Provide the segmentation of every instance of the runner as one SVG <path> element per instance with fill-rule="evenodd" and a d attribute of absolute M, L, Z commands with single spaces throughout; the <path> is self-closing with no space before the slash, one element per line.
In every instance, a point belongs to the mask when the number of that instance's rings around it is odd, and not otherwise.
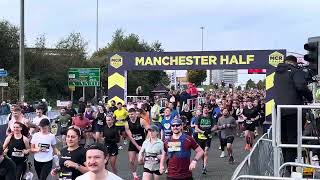
<path fill-rule="evenodd" d="M 196 123 L 198 118 L 202 115 L 202 110 L 196 110 L 195 116 L 193 118 L 192 116 L 191 122 L 192 134 L 193 138 L 197 141 L 197 132 L 195 130 Z"/>
<path fill-rule="evenodd" d="M 94 114 L 95 118 L 94 123 L 93 121 L 95 136 L 95 141 L 98 142 L 102 139 L 102 136 L 105 123 L 105 118 L 106 116 L 103 106 L 99 105 L 97 109 L 98 111 Z"/>
<path fill-rule="evenodd" d="M 67 147 L 63 148 L 61 151 L 61 155 L 59 159 L 59 166 L 61 167 L 56 168 L 51 171 L 51 175 L 54 176 L 59 175 L 59 179 L 72 180 L 76 179 L 76 177 L 77 177 L 88 171 L 88 168 L 84 165 L 85 159 L 85 149 L 81 146 L 79 146 L 80 136 L 81 138 L 81 132 L 79 128 L 73 127 L 71 126 L 67 131 L 66 142 L 67 140 Z"/>
<path fill-rule="evenodd" d="M 72 117 L 68 114 L 67 113 L 67 109 L 66 107 L 62 107 L 60 110 L 60 115 L 58 117 L 56 122 L 60 124 L 60 132 L 62 136 L 63 147 L 64 146 L 66 145 L 66 136 L 69 125 L 70 127 L 72 123 Z"/>
<path fill-rule="evenodd" d="M 78 115 L 72 118 L 72 124 L 77 127 L 81 129 L 81 131 L 83 134 L 84 142 L 81 141 L 80 143 L 83 145 L 87 145 L 89 142 L 92 126 L 90 120 L 85 117 L 84 117 L 83 113 L 79 113 Z"/>
<path fill-rule="evenodd" d="M 107 150 L 105 146 L 97 143 L 98 144 L 93 144 L 87 149 L 86 156 L 86 161 L 89 172 L 86 173 L 76 178 L 76 180 L 122 180 L 122 178 L 121 178 L 109 171 L 105 169 L 105 165 L 108 161 L 108 154 Z"/>
<path fill-rule="evenodd" d="M 106 148 L 107 146 L 108 157 L 109 155 L 109 159 L 108 163 L 110 161 L 113 172 L 113 173 L 117 174 L 117 168 L 116 163 L 118 152 L 118 147 L 117 142 L 118 144 L 120 140 L 120 136 L 117 128 L 114 123 L 114 120 L 111 114 L 108 114 L 106 117 L 106 125 L 104 126 L 104 130 L 103 135 Z"/>
<path fill-rule="evenodd" d="M 139 153 L 139 162 L 144 162 L 144 165 L 143 180 L 151 180 L 153 176 L 153 180 L 158 180 L 160 175 L 164 172 L 164 166 L 165 156 L 164 145 L 162 141 L 158 137 L 159 132 L 159 128 L 155 125 L 151 125 L 148 129 L 148 134 L 149 132 L 148 138 L 144 141 L 141 149 Z"/>
<path fill-rule="evenodd" d="M 20 122 L 15 122 L 14 124 L 14 128 L 12 136 L 11 134 L 6 138 L 4 143 L 3 146 L 8 157 L 14 161 L 16 165 L 16 169 L 17 179 L 22 179 L 25 172 L 27 168 L 27 164 L 26 163 L 27 159 L 30 149 L 30 143 L 29 139 L 21 134 L 22 130 L 24 126 L 25 125 Z"/>
<path fill-rule="evenodd" d="M 173 133 L 172 137 L 166 141 L 164 145 L 167 152 L 168 158 L 168 172 L 167 179 L 170 180 L 193 180 L 192 174 L 192 170 L 194 170 L 196 166 L 197 162 L 203 155 L 203 151 L 201 148 L 192 137 L 182 133 L 182 120 L 178 119 L 173 120 L 171 125 Z M 192 161 L 190 161 L 191 153 L 192 148 L 195 152 L 195 156 Z"/>
<path fill-rule="evenodd" d="M 171 116 L 171 110 L 170 108 L 166 108 L 164 112 L 164 116 L 162 120 L 161 121 L 161 138 L 163 141 L 166 140 L 170 139 L 172 135 L 172 133 L 171 124 L 174 118 L 174 117 Z"/>
<path fill-rule="evenodd" d="M 125 131 L 130 141 L 128 149 L 129 162 L 131 171 L 135 180 L 139 179 L 137 174 L 136 171 L 136 160 L 137 154 L 138 154 L 145 139 L 145 130 L 147 130 L 149 126 L 142 118 L 138 118 L 136 115 L 136 110 L 132 108 L 130 109 L 129 110 L 129 119 L 125 125 Z"/>
<path fill-rule="evenodd" d="M 227 146 L 227 149 L 229 157 L 229 163 L 234 163 L 233 153 L 232 148 L 232 144 L 234 140 L 234 133 L 236 126 L 236 122 L 234 118 L 230 115 L 228 109 L 226 108 L 222 110 L 223 116 L 219 118 L 217 125 L 217 129 L 221 130 L 221 138 L 223 143 L 222 144 L 221 150 L 224 151 L 225 146 Z"/>
<path fill-rule="evenodd" d="M 9 135 L 10 133 L 11 135 L 14 130 L 14 126 L 15 122 L 19 122 L 23 124 L 22 134 L 25 136 L 28 136 L 29 134 L 28 130 L 29 120 L 25 118 L 24 117 L 21 111 L 21 108 L 15 105 L 12 111 L 12 117 L 10 121 L 8 122 L 8 126 L 6 134 Z"/>
<path fill-rule="evenodd" d="M 125 123 L 128 116 L 128 114 L 127 110 L 124 109 L 122 104 L 123 103 L 119 102 L 117 104 L 118 109 L 114 111 L 114 114 L 113 114 L 116 121 L 115 125 L 118 129 L 118 131 L 120 134 L 123 140 L 124 145 L 128 144 L 127 143 L 125 129 Z M 121 150 L 123 149 L 122 145 L 120 145 L 119 148 L 119 150 Z"/>
<path fill-rule="evenodd" d="M 204 107 L 202 116 L 199 117 L 196 123 L 195 128 L 195 129 L 198 134 L 198 142 L 200 146 L 204 151 L 203 162 L 203 168 L 202 173 L 205 174 L 207 173 L 206 166 L 207 168 L 208 160 L 208 152 L 211 145 L 212 136 L 211 134 L 214 129 L 214 121 L 211 116 L 210 116 L 208 111 L 208 107 Z"/>
<path fill-rule="evenodd" d="M 72 117 L 76 116 L 77 114 L 76 110 L 71 106 L 73 105 L 72 102 L 73 101 L 68 102 L 66 111 L 67 109 L 67 112 L 66 113 L 70 115 Z"/>
<path fill-rule="evenodd" d="M 238 136 L 243 137 L 244 122 L 244 118 L 243 113 L 244 106 L 242 102 L 240 102 L 240 104 L 239 108 L 237 108 L 236 112 L 237 118 L 238 128 L 238 132 L 240 132 L 240 135 Z"/>
<path fill-rule="evenodd" d="M 8 157 L 4 155 L 4 152 L 2 144 L 0 144 L 0 179 L 3 180 L 16 180 L 17 178 L 16 166 L 14 162 Z"/>
<path fill-rule="evenodd" d="M 158 98 L 156 101 L 155 99 L 155 103 L 153 107 L 152 105 L 151 111 L 151 115 L 152 123 L 157 126 L 158 126 L 159 130 L 161 126 L 161 124 L 160 119 L 161 121 L 160 109 L 161 109 L 160 105 L 160 101 Z"/>
<path fill-rule="evenodd" d="M 249 151 L 252 149 L 254 137 L 255 123 L 259 118 L 259 115 L 257 109 L 253 107 L 252 101 L 251 99 L 247 99 L 247 106 L 243 111 L 244 121 L 245 131 L 246 143 L 245 150 Z"/>
<path fill-rule="evenodd" d="M 52 167 L 53 154 L 57 155 L 61 154 L 55 146 L 56 144 L 56 139 L 54 135 L 50 133 L 49 128 L 50 123 L 48 119 L 42 119 L 39 124 L 40 128 L 40 131 L 36 133 L 32 136 L 31 143 L 31 150 L 34 154 L 34 166 L 39 180 L 46 180 L 46 179 L 50 172 Z"/>
<path fill-rule="evenodd" d="M 45 115 L 43 114 L 43 110 L 44 111 L 42 106 L 38 106 L 36 109 L 36 116 L 33 120 L 32 123 L 38 126 L 39 126 L 40 121 L 43 119 L 50 119 Z"/>

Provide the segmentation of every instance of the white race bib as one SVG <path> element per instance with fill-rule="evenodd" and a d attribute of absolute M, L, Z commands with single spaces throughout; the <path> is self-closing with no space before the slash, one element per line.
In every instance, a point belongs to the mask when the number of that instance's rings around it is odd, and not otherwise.
<path fill-rule="evenodd" d="M 177 152 L 181 151 L 181 142 L 168 142 L 168 152 Z"/>
<path fill-rule="evenodd" d="M 142 140 L 142 136 L 140 135 L 133 135 L 134 140 L 138 141 L 136 140 Z"/>

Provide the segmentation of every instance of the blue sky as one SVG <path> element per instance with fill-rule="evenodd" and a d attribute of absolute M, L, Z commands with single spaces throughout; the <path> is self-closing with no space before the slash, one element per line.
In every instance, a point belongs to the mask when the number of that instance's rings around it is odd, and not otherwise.
<path fill-rule="evenodd" d="M 201 50 L 201 32 L 200 27 L 204 26 L 204 49 L 209 51 L 222 50 L 265 49 L 286 49 L 293 52 L 304 53 L 303 46 L 308 37 L 319 35 L 320 23 L 319 0 L 309 0 L 305 1 L 299 0 L 232 0 L 137 0 L 99 0 L 99 48 L 103 47 L 110 41 L 115 30 L 121 28 L 127 33 L 135 33 L 142 39 L 150 43 L 158 40 L 166 51 L 194 51 Z M 36 38 L 41 34 L 46 34 L 48 47 L 52 47 L 62 38 L 73 32 L 80 32 L 85 39 L 89 42 L 88 51 L 90 55 L 95 49 L 96 0 L 34 0 L 25 2 L 25 33 L 28 46 L 34 44 Z M 0 0 L 0 20 L 6 19 L 15 25 L 19 25 L 19 0 Z"/>

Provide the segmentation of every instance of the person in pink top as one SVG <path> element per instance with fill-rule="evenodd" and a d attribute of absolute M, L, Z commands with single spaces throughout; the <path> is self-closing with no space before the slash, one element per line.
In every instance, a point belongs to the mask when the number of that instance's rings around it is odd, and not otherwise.
<path fill-rule="evenodd" d="M 85 142 L 81 144 L 86 144 L 87 141 L 88 143 L 91 134 L 92 124 L 90 123 L 92 123 L 89 119 L 85 117 L 83 113 L 78 113 L 78 115 L 72 118 L 72 125 L 77 127 L 80 128 L 81 132 L 83 132 L 85 140 Z"/>
<path fill-rule="evenodd" d="M 23 114 L 22 115 L 22 110 L 19 106 L 15 106 L 12 111 L 12 119 L 8 122 L 7 135 L 11 134 L 13 132 L 14 128 L 14 124 L 15 122 L 19 122 L 23 124 L 25 126 L 22 131 L 22 133 L 24 136 L 28 136 L 28 128 L 29 120 L 25 118 Z"/>

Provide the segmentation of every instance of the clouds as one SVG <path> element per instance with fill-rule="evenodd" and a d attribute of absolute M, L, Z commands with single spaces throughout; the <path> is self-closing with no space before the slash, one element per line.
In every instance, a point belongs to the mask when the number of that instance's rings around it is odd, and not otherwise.
<path fill-rule="evenodd" d="M 101 48 L 110 42 L 114 31 L 119 28 L 123 28 L 127 33 L 135 33 L 148 42 L 159 40 L 167 51 L 188 51 L 201 50 L 201 33 L 200 26 L 204 26 L 204 44 L 205 50 L 263 49 L 283 48 L 292 51 L 303 52 L 303 43 L 307 41 L 308 36 L 316 36 L 319 25 L 318 20 L 320 16 L 317 9 L 320 5 L 320 1 L 310 0 L 308 2 L 289 0 L 278 1 L 274 0 L 257 1 L 253 0 L 213 0 L 201 0 L 197 1 L 191 0 L 161 0 L 157 1 L 151 0 L 99 0 L 99 43 Z M 71 32 L 80 32 L 89 43 L 89 51 L 93 52 L 95 45 L 96 0 L 58 0 L 52 1 L 34 0 L 25 2 L 26 8 L 26 36 L 28 44 L 32 44 L 38 35 L 45 33 L 50 45 L 54 45 L 57 41 Z M 19 1 L 0 0 L 0 18 L 8 20 L 14 24 L 19 25 Z"/>

